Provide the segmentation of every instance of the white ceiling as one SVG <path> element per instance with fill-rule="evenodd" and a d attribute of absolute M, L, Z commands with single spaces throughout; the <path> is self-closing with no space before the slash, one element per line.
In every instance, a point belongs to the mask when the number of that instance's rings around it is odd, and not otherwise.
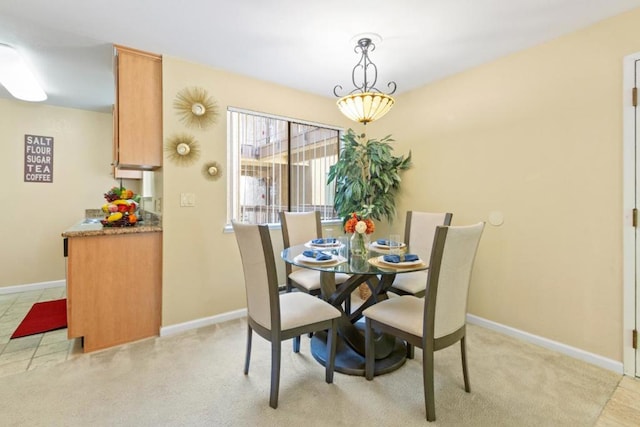
<path fill-rule="evenodd" d="M 401 93 L 508 54 L 552 39 L 606 18 L 640 6 L 640 0 L 399 0 L 394 2 L 379 0 L 333 0 L 311 1 L 287 0 L 241 0 L 231 1 L 203 0 L 1 0 L 0 5 L 0 42 L 16 47 L 36 69 L 51 104 L 91 110 L 110 111 L 113 102 L 112 43 L 172 56 L 333 98 L 333 87 L 340 83 L 348 93 L 352 88 L 351 72 L 359 57 L 353 49 L 360 33 L 377 33 L 383 38 L 369 57 L 378 67 L 378 88 L 385 92 L 388 81 L 395 81 Z M 0 98 L 10 96 L 0 85 Z"/>

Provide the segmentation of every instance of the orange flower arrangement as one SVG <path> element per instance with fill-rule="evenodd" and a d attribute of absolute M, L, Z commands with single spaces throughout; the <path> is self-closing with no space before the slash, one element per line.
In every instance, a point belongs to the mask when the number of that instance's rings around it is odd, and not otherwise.
<path fill-rule="evenodd" d="M 354 232 L 369 234 L 373 233 L 375 230 L 375 224 L 371 219 L 367 218 L 362 218 L 362 216 L 355 213 L 355 212 L 351 214 L 351 216 L 345 223 L 344 230 L 348 233 L 356 233 Z"/>

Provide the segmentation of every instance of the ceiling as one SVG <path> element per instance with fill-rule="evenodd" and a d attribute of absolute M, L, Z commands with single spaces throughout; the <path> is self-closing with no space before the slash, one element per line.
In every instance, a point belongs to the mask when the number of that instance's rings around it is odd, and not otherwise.
<path fill-rule="evenodd" d="M 640 0 L 406 0 L 394 2 L 379 0 L 328 0 L 309 2 L 294 0 L 240 0 L 236 1 L 176 0 L 1 0 L 0 5 L 0 43 L 14 45 L 33 66 L 49 97 L 48 104 L 98 111 L 110 111 L 114 99 L 112 69 L 112 43 L 119 44 L 203 64 L 332 98 L 334 85 L 343 85 L 345 94 L 352 89 L 351 71 L 360 58 L 353 50 L 359 34 L 373 33 L 382 37 L 369 57 L 378 67 L 378 88 L 384 92 L 389 81 L 397 82 L 397 93 L 408 91 L 447 76 L 574 31 L 598 21 L 640 6 Z M 0 85 L 0 97 L 9 98 L 8 92 Z"/>

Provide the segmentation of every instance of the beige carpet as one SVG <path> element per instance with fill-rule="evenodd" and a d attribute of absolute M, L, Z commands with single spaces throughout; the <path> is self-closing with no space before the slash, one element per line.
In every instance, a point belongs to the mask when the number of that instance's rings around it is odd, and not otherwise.
<path fill-rule="evenodd" d="M 246 325 L 243 319 L 182 334 L 148 340 L 79 357 L 61 364 L 5 377 L 0 380 L 0 423 L 4 426 L 388 426 L 426 426 L 421 376 L 421 351 L 417 349 L 415 358 L 393 373 L 377 377 L 371 383 L 360 377 L 337 374 L 333 385 L 324 383 L 324 369 L 309 353 L 309 338 L 303 338 L 301 353 L 292 354 L 290 340 L 284 344 L 279 406 L 275 411 L 268 406 L 270 356 L 268 343 L 255 335 L 250 374 L 242 375 Z M 592 426 L 620 380 L 620 375 L 474 325 L 468 325 L 468 351 L 472 393 L 464 393 L 458 345 L 438 352 L 436 356 L 436 421 L 430 426 Z"/>

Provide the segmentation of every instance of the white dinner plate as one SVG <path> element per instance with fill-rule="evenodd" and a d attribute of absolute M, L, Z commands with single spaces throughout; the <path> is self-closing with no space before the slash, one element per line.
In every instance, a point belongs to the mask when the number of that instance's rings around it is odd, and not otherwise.
<path fill-rule="evenodd" d="M 396 263 L 390 262 L 388 262 L 384 260 L 384 256 L 379 256 L 378 258 L 378 262 L 385 265 L 389 266 L 400 267 L 408 267 L 423 264 L 423 261 L 420 259 L 413 261 L 405 261 Z"/>
<path fill-rule="evenodd" d="M 303 245 L 306 247 L 311 248 L 320 248 L 329 249 L 338 248 L 342 246 L 341 242 L 336 241 L 335 243 L 315 244 L 311 242 L 313 241 L 309 241 Z"/>
<path fill-rule="evenodd" d="M 303 262 L 311 264 L 324 264 L 331 263 L 335 262 L 338 258 L 334 255 L 331 256 L 331 259 L 325 260 L 318 260 L 314 258 L 304 256 L 303 254 L 300 254 L 295 257 L 294 256 L 294 261 L 299 262 Z"/>
<path fill-rule="evenodd" d="M 378 241 L 370 243 L 372 244 L 370 245 L 376 247 L 383 249 L 387 249 L 387 250 L 391 249 L 391 246 L 387 245 L 383 245 L 376 242 Z M 404 243 L 400 243 L 399 245 L 399 249 L 402 249 L 406 247 L 406 244 Z"/>

